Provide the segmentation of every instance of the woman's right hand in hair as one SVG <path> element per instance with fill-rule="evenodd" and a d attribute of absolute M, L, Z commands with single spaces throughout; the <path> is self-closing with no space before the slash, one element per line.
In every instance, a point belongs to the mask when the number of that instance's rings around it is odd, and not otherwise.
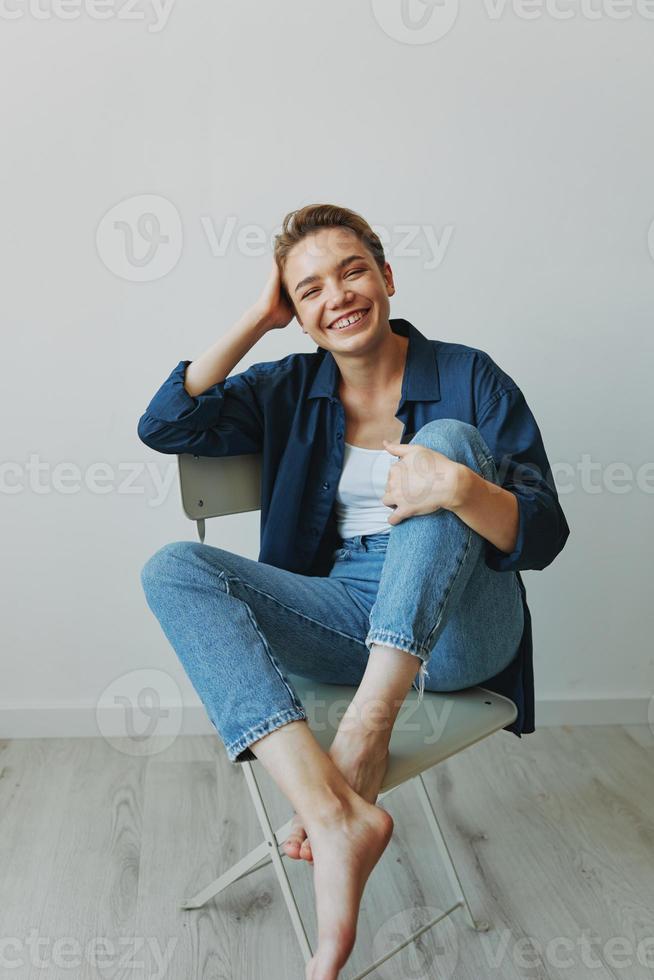
<path fill-rule="evenodd" d="M 277 262 L 273 259 L 272 268 L 265 286 L 258 300 L 254 305 L 259 321 L 266 331 L 286 327 L 295 316 L 295 310 L 289 303 L 282 292 L 282 284 Z"/>

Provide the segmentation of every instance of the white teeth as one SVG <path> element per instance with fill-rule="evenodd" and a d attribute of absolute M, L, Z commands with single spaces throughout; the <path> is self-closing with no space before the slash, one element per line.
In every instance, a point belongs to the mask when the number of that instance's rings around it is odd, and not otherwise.
<path fill-rule="evenodd" d="M 350 317 L 346 320 L 341 320 L 334 324 L 331 329 L 342 329 L 361 319 L 367 311 L 364 311 Z"/>

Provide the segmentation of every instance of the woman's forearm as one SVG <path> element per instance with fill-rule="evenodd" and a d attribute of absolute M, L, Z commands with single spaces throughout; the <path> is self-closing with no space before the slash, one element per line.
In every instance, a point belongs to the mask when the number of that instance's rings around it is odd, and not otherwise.
<path fill-rule="evenodd" d="M 464 478 L 462 482 L 464 488 L 460 505 L 451 509 L 463 522 L 504 553 L 511 554 L 516 546 L 519 527 L 519 505 L 515 494 L 491 482 L 464 464 L 460 464 Z"/>
<path fill-rule="evenodd" d="M 253 307 L 245 312 L 241 318 L 217 341 L 199 357 L 188 365 L 185 373 L 184 386 L 189 395 L 194 396 L 200 395 L 213 385 L 225 380 L 241 360 L 267 331 L 262 315 Z"/>

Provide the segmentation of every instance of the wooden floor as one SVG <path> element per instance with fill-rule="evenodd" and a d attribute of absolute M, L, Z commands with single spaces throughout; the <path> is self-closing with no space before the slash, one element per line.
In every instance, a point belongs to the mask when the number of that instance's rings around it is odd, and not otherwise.
<path fill-rule="evenodd" d="M 163 751 L 140 757 L 117 749 L 102 738 L 0 741 L 0 976 L 9 978 L 169 980 L 287 980 L 304 978 L 303 962 L 270 864 L 232 887 L 200 910 L 183 912 L 178 903 L 234 863 L 261 839 L 240 768 L 230 765 L 217 736 L 179 738 Z M 491 921 L 493 930 L 483 935 L 470 930 L 459 910 L 370 976 L 375 980 L 559 978 L 575 980 L 654 978 L 654 738 L 648 726 L 628 727 L 545 728 L 520 740 L 503 730 L 427 773 L 425 781 L 476 916 Z M 451 902 L 451 893 L 410 786 L 404 786 L 383 801 L 395 820 L 395 835 L 369 881 L 362 904 L 357 943 L 342 976 L 346 980 Z M 312 942 L 315 932 L 311 868 L 285 859 Z M 256 762 L 275 827 L 290 815 L 291 809 Z"/>

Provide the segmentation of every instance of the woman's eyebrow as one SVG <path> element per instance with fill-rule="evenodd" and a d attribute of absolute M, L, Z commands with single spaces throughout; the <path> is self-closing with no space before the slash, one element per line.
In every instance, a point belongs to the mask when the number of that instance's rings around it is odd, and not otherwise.
<path fill-rule="evenodd" d="M 366 261 L 365 256 L 354 254 L 345 258 L 338 263 L 336 267 L 339 270 L 351 262 L 361 260 Z M 304 286 L 312 282 L 319 280 L 320 276 L 316 274 L 306 277 L 297 284 L 294 291 L 295 293 Z"/>

